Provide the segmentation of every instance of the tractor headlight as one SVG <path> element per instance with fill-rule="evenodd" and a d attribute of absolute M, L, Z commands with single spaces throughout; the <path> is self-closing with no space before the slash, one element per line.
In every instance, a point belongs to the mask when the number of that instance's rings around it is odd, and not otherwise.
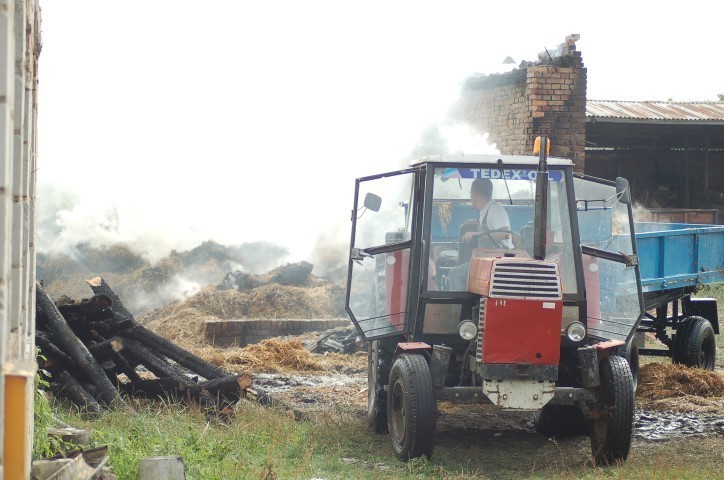
<path fill-rule="evenodd" d="M 584 326 L 582 323 L 575 321 L 570 324 L 566 329 L 566 333 L 568 337 L 571 341 L 576 342 L 581 341 L 585 337 L 586 331 Z"/>
<path fill-rule="evenodd" d="M 477 327 L 473 321 L 469 320 L 464 320 L 458 324 L 458 332 L 461 338 L 465 340 L 471 340 L 477 336 L 478 331 Z"/>

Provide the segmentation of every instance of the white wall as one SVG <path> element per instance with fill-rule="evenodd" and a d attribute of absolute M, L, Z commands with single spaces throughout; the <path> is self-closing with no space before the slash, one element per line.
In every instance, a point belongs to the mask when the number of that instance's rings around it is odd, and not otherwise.
<path fill-rule="evenodd" d="M 2 371 L 0 378 L 0 427 L 1 432 L 0 467 L 4 478 L 20 476 L 28 478 L 32 446 L 33 414 L 33 381 L 36 368 L 34 335 L 35 313 L 35 195 L 37 100 L 37 60 L 40 48 L 40 13 L 37 0 L 0 0 L 0 367 Z M 6 427 L 12 425 L 7 419 L 23 419 L 21 441 L 15 437 L 12 442 L 4 442 Z M 13 402 L 5 403 L 7 380 L 11 376 L 24 381 L 11 384 L 24 386 L 20 390 L 12 392 Z"/>

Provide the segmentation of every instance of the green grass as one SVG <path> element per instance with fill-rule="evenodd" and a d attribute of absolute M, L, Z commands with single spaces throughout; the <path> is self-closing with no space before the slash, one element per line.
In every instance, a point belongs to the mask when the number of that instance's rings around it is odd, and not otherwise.
<path fill-rule="evenodd" d="M 93 429 L 92 446 L 108 445 L 112 470 L 122 480 L 137 478 L 139 460 L 151 456 L 179 455 L 183 457 L 188 479 L 374 479 L 378 478 L 431 479 L 509 478 L 632 479 L 650 478 L 695 480 L 716 478 L 721 472 L 724 438 L 651 444 L 644 442 L 634 445 L 629 461 L 619 468 L 600 468 L 591 466 L 589 440 L 580 438 L 555 443 L 538 436 L 518 434 L 508 431 L 494 432 L 483 430 L 476 432 L 465 431 L 458 434 L 454 428 L 438 433 L 433 461 L 419 460 L 403 463 L 393 457 L 388 437 L 375 435 L 365 427 L 362 412 L 333 410 L 312 421 L 295 421 L 283 412 L 243 402 L 238 405 L 238 413 L 230 423 L 207 422 L 202 412 L 181 405 L 135 403 L 136 413 L 114 412 L 92 422 L 74 413 L 55 410 L 63 420 L 76 426 Z"/>

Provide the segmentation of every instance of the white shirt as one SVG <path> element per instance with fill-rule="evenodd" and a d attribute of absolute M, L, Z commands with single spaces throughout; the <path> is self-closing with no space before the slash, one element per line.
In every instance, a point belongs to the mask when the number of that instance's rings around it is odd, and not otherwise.
<path fill-rule="evenodd" d="M 506 210 L 498 203 L 491 199 L 480 212 L 479 219 L 479 223 L 482 227 L 481 231 L 504 229 L 511 230 L 510 221 Z M 513 244 L 511 238 L 501 239 L 503 240 L 496 239 L 496 241 L 506 248 L 513 249 Z M 480 241 L 484 241 L 487 236 L 480 236 Z M 482 224 L 485 220 L 485 225 Z"/>

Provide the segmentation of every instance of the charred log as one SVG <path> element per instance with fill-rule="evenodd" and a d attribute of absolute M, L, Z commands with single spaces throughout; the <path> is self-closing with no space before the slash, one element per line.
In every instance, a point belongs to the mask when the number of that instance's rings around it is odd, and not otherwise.
<path fill-rule="evenodd" d="M 240 375 L 242 376 L 231 375 L 218 379 L 213 380 L 190 386 L 190 390 L 193 396 L 200 395 L 202 390 L 210 393 L 216 400 L 217 404 L 222 405 L 222 403 L 234 403 L 238 401 L 241 395 L 241 391 L 247 389 L 251 384 L 251 376 L 247 374 Z"/>
<path fill-rule="evenodd" d="M 96 295 L 104 295 L 111 299 L 112 304 L 110 307 L 112 311 L 117 313 L 126 318 L 130 319 L 134 318 L 130 311 L 126 308 L 120 299 L 101 276 L 90 279 L 85 281 L 91 288 Z"/>
<path fill-rule="evenodd" d="M 75 364 L 72 358 L 57 346 L 53 342 L 53 338 L 51 333 L 40 330 L 36 332 L 36 344 L 40 349 L 40 353 L 47 359 L 43 367 L 46 368 L 57 364 L 61 365 L 65 368 L 72 368 Z"/>
<path fill-rule="evenodd" d="M 119 352 L 114 352 L 111 354 L 111 358 L 118 368 L 119 372 L 126 375 L 130 381 L 139 381 L 142 379 L 135 370 L 135 367 L 131 365 L 125 357 Z"/>
<path fill-rule="evenodd" d="M 185 382 L 173 377 L 168 377 L 130 382 L 121 385 L 122 391 L 132 395 L 140 395 L 150 398 L 165 398 L 193 400 L 198 403 L 202 401 L 208 405 L 209 399 L 213 399 L 214 404 L 220 409 L 235 403 L 240 399 L 242 391 L 246 390 L 251 383 L 251 378 L 247 373 L 240 376 L 232 375 L 223 378 L 201 383 L 193 383 Z"/>
<path fill-rule="evenodd" d="M 190 352 L 179 347 L 162 337 L 140 325 L 136 324 L 130 329 L 121 333 L 125 338 L 132 339 L 142 343 L 157 352 L 176 362 L 187 369 L 202 376 L 208 380 L 224 377 L 226 375 L 223 370 L 203 360 Z"/>
<path fill-rule="evenodd" d="M 61 314 L 67 319 L 72 316 L 78 316 L 90 320 L 102 319 L 110 316 L 112 312 L 111 307 L 113 303 L 109 296 L 102 294 L 97 294 L 90 298 L 81 300 L 78 304 L 74 302 L 70 303 L 66 302 L 62 304 L 56 303 Z"/>
<path fill-rule="evenodd" d="M 56 375 L 56 380 L 53 384 L 57 394 L 68 399 L 82 411 L 92 414 L 98 414 L 102 412 L 101 406 L 85 388 L 66 370 L 60 370 Z"/>
<path fill-rule="evenodd" d="M 140 343 L 132 339 L 125 339 L 125 350 L 128 356 L 137 363 L 145 366 L 150 371 L 159 378 L 172 378 L 180 382 L 185 383 L 189 383 L 184 374 L 175 367 L 156 355 L 150 350 Z"/>
<path fill-rule="evenodd" d="M 165 377 L 167 378 L 147 379 L 145 380 L 141 379 L 121 384 L 120 387 L 123 392 L 134 397 L 142 397 L 152 399 L 167 399 L 176 400 L 187 399 L 188 389 L 186 383 L 177 381 L 178 379 Z"/>
<path fill-rule="evenodd" d="M 57 343 L 74 361 L 83 372 L 99 390 L 99 397 L 106 404 L 111 405 L 117 402 L 124 403 L 103 370 L 98 364 L 87 348 L 74 333 L 58 310 L 55 304 L 42 287 L 38 283 L 37 288 L 37 297 L 38 305 L 46 315 L 49 327 Z"/>
<path fill-rule="evenodd" d="M 88 349 L 97 359 L 104 360 L 112 358 L 113 353 L 120 352 L 124 347 L 124 340 L 118 337 L 114 337 L 114 338 L 90 345 Z"/>
<path fill-rule="evenodd" d="M 112 289 L 102 277 L 97 277 L 86 281 L 96 295 L 102 294 L 110 298 L 113 303 L 110 309 L 113 311 L 112 324 L 107 330 L 112 331 L 117 331 L 125 337 L 138 341 L 158 353 L 176 362 L 185 368 L 194 372 L 209 380 L 225 377 L 224 371 L 174 344 L 137 323 L 131 313 L 124 305 Z"/>

